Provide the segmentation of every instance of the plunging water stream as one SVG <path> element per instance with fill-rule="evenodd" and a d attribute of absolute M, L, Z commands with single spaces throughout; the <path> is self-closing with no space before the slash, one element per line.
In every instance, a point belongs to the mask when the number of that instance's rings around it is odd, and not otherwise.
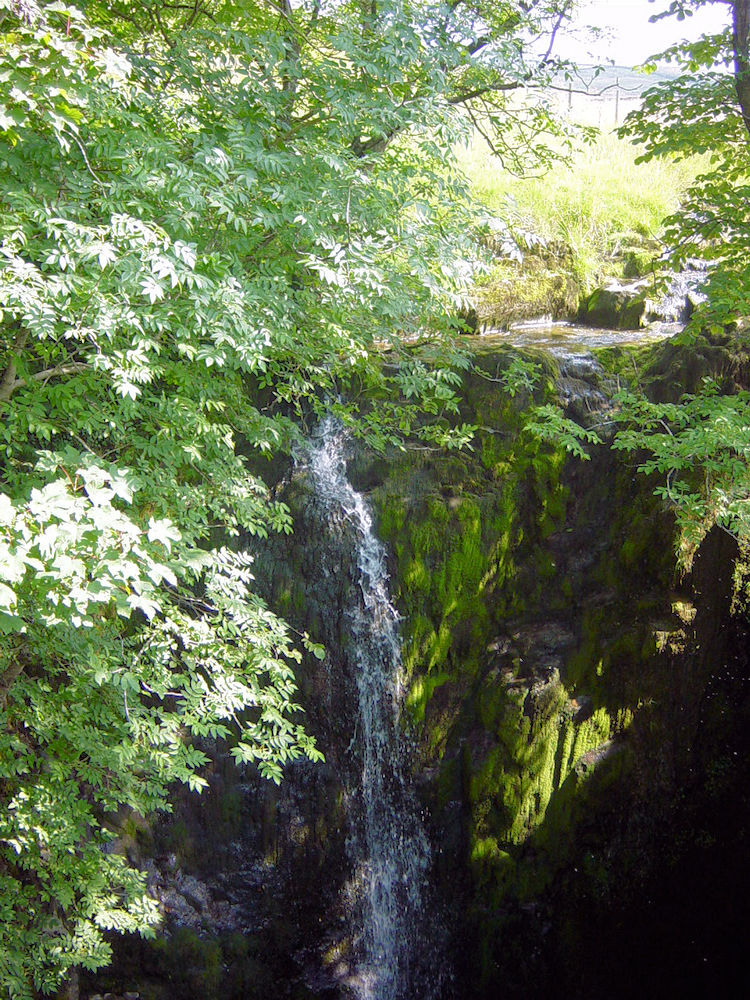
<path fill-rule="evenodd" d="M 319 498 L 331 519 L 344 516 L 356 548 L 359 593 L 345 613 L 349 618 L 358 701 L 356 730 L 351 751 L 358 763 L 359 778 L 351 792 L 354 809 L 350 847 L 358 892 L 361 927 L 354 930 L 359 954 L 359 970 L 352 983 L 362 1000 L 400 1000 L 414 996 L 414 947 L 424 948 L 424 941 L 416 942 L 422 889 L 429 863 L 429 845 L 421 824 L 417 802 L 404 779 L 404 754 L 400 737 L 399 717 L 401 664 L 398 615 L 389 598 L 385 550 L 373 532 L 372 517 L 362 495 L 356 492 L 346 477 L 345 432 L 331 417 L 322 423 L 310 447 L 307 462 Z M 420 1000 L 428 1000 L 429 994 L 420 986 Z"/>

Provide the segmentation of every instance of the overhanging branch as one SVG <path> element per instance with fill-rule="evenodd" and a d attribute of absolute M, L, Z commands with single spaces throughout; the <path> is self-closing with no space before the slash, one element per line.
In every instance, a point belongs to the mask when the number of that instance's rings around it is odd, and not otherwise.
<path fill-rule="evenodd" d="M 29 374 L 22 378 L 15 378 L 15 365 L 13 361 L 8 367 L 0 385 L 0 401 L 8 401 L 15 389 L 32 382 L 41 382 L 45 384 L 51 379 L 59 376 L 75 374 L 89 369 L 90 365 L 85 362 L 72 362 L 63 364 L 34 373 Z"/>

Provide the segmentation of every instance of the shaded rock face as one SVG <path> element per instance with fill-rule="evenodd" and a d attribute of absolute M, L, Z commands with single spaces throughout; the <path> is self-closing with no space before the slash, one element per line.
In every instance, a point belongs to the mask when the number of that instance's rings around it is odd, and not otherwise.
<path fill-rule="evenodd" d="M 348 478 L 368 493 L 389 557 L 392 598 L 400 612 L 405 691 L 403 724 L 413 742 L 411 781 L 422 803 L 433 860 L 430 905 L 439 918 L 426 928 L 454 971 L 434 989 L 416 985 L 413 1000 L 513 997 L 724 996 L 742 971 L 744 921 L 750 914 L 745 858 L 750 827 L 750 669 L 746 628 L 732 581 L 737 552 L 729 536 L 713 533 L 704 541 L 689 579 L 675 579 L 671 522 L 629 460 L 602 447 L 585 463 L 570 463 L 562 452 L 521 433 L 526 398 L 503 396 L 496 381 L 512 354 L 487 352 L 466 380 L 462 419 L 482 427 L 473 452 L 460 454 L 420 450 L 381 457 L 352 451 Z M 356 942 L 351 922 L 353 871 L 345 800 L 360 768 L 352 753 L 356 695 L 346 611 L 357 598 L 356 554 L 341 524 L 320 515 L 308 480 L 288 469 L 283 494 L 295 516 L 295 536 L 273 540 L 258 558 L 258 574 L 272 607 L 328 647 L 327 661 L 306 660 L 298 674 L 307 723 L 327 757 L 325 765 L 295 764 L 278 790 L 220 758 L 203 799 L 185 799 L 174 822 L 154 832 L 142 848 L 152 856 L 154 886 L 170 919 L 170 937 L 154 945 L 128 944 L 107 988 L 138 988 L 145 999 L 353 996 Z M 553 372 L 537 397 L 561 396 L 571 414 L 596 422 L 606 418 L 607 383 L 595 366 L 581 362 Z"/>
<path fill-rule="evenodd" d="M 516 434 L 519 413 L 476 373 L 467 381 L 465 418 L 486 428 L 472 456 L 405 456 L 373 493 L 383 534 L 393 555 L 394 593 L 404 616 L 404 659 L 410 673 L 407 699 L 421 744 L 417 779 L 429 806 L 440 883 L 451 906 L 458 997 L 535 996 L 631 996 L 633 974 L 643 995 L 664 996 L 733 981 L 744 952 L 739 922 L 712 916 L 725 896 L 748 913 L 743 857 L 750 815 L 742 774 L 750 755 L 746 620 L 732 614 L 732 572 L 738 556 L 731 539 L 716 532 L 707 538 L 689 579 L 675 577 L 672 522 L 633 465 L 605 448 L 595 450 L 589 463 L 572 463 Z M 601 374 L 575 363 L 556 382 L 571 415 L 595 422 L 606 419 L 607 385 Z M 479 361 L 490 378 L 497 376 L 497 358 Z M 722 872 L 721 857 L 733 859 Z"/>
<path fill-rule="evenodd" d="M 347 986 L 353 959 L 347 895 L 353 874 L 346 841 L 350 834 L 345 799 L 357 766 L 348 752 L 355 734 L 356 681 L 352 674 L 347 608 L 357 599 L 356 554 L 343 524 L 320 510 L 308 477 L 296 473 L 289 462 L 282 491 L 295 516 L 296 534 L 289 540 L 274 538 L 257 555 L 256 574 L 260 588 L 289 620 L 309 630 L 329 650 L 325 664 L 310 656 L 297 674 L 307 729 L 316 736 L 326 755 L 325 763 L 291 762 L 279 788 L 260 778 L 251 767 L 238 767 L 221 748 L 210 748 L 216 762 L 208 775 L 209 786 L 200 797 L 182 795 L 172 818 L 140 836 L 140 852 L 165 918 L 164 934 L 155 944 L 130 940 L 118 942 L 115 968 L 96 982 L 103 987 L 137 986 L 144 1000 L 250 1000 L 270 997 L 343 997 L 355 994 Z"/>

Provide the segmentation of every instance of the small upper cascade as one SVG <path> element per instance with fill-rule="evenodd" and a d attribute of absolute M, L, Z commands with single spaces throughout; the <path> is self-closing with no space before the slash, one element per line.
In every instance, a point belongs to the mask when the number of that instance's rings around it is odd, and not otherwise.
<path fill-rule="evenodd" d="M 684 324 L 689 320 L 696 306 L 705 301 L 707 297 L 702 288 L 708 277 L 705 261 L 692 260 L 687 262 L 683 270 L 672 275 L 670 282 L 659 300 L 648 304 L 647 315 L 650 322 L 661 321 L 669 323 Z"/>

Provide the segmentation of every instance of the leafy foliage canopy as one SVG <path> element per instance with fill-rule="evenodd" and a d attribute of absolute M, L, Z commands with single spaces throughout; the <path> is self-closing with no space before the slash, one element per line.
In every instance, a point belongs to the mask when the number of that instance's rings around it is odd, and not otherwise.
<path fill-rule="evenodd" d="M 746 344 L 750 311 L 750 4 L 747 0 L 727 2 L 728 22 L 725 32 L 673 47 L 661 56 L 677 63 L 683 74 L 647 90 L 642 108 L 628 116 L 621 132 L 643 146 L 643 160 L 666 155 L 683 157 L 702 152 L 710 154 L 710 166 L 690 188 L 679 212 L 666 222 L 665 238 L 670 263 L 676 271 L 689 262 L 704 261 L 706 301 L 695 310 L 684 336 L 688 343 L 706 336 L 724 341 L 728 332 L 740 353 Z M 642 464 L 643 471 L 664 475 L 662 493 L 675 507 L 681 527 L 681 553 L 686 564 L 706 531 L 717 524 L 747 545 L 750 541 L 750 470 L 748 444 L 748 395 L 737 372 L 726 371 L 720 382 L 708 377 L 702 390 L 674 404 L 651 403 L 627 394 L 622 398 L 621 419 L 631 426 L 616 437 L 615 446 L 631 451 L 645 449 L 649 456 Z M 690 17 L 705 0 L 674 0 L 662 16 Z"/>
<path fill-rule="evenodd" d="M 355 431 L 379 447 L 416 432 L 437 443 L 457 443 L 469 432 L 448 429 L 463 355 L 452 343 L 453 319 L 462 302 L 472 220 L 451 150 L 472 119 L 489 136 L 499 154 L 518 167 L 526 156 L 545 155 L 541 135 L 559 128 L 532 96 L 517 101 L 514 92 L 554 72 L 546 45 L 568 5 L 555 0 L 454 4 L 384 0 L 378 3 L 221 0 L 68 3 L 0 0 L 0 902 L 0 978 L 11 998 L 53 992 L 71 967 L 97 968 L 108 961 L 107 930 L 151 931 L 159 917 L 140 876 L 116 850 L 116 816 L 124 807 L 144 814 L 169 807 L 169 785 L 176 780 L 200 789 L 204 737 L 234 737 L 234 755 L 278 781 L 285 761 L 321 753 L 298 722 L 293 666 L 300 658 L 289 631 L 253 593 L 251 560 L 241 540 L 291 528 L 288 512 L 262 482 L 260 457 L 293 447 L 309 421 L 345 389 L 352 404 L 332 404 Z M 361 386 L 379 406 L 359 404 Z"/>

